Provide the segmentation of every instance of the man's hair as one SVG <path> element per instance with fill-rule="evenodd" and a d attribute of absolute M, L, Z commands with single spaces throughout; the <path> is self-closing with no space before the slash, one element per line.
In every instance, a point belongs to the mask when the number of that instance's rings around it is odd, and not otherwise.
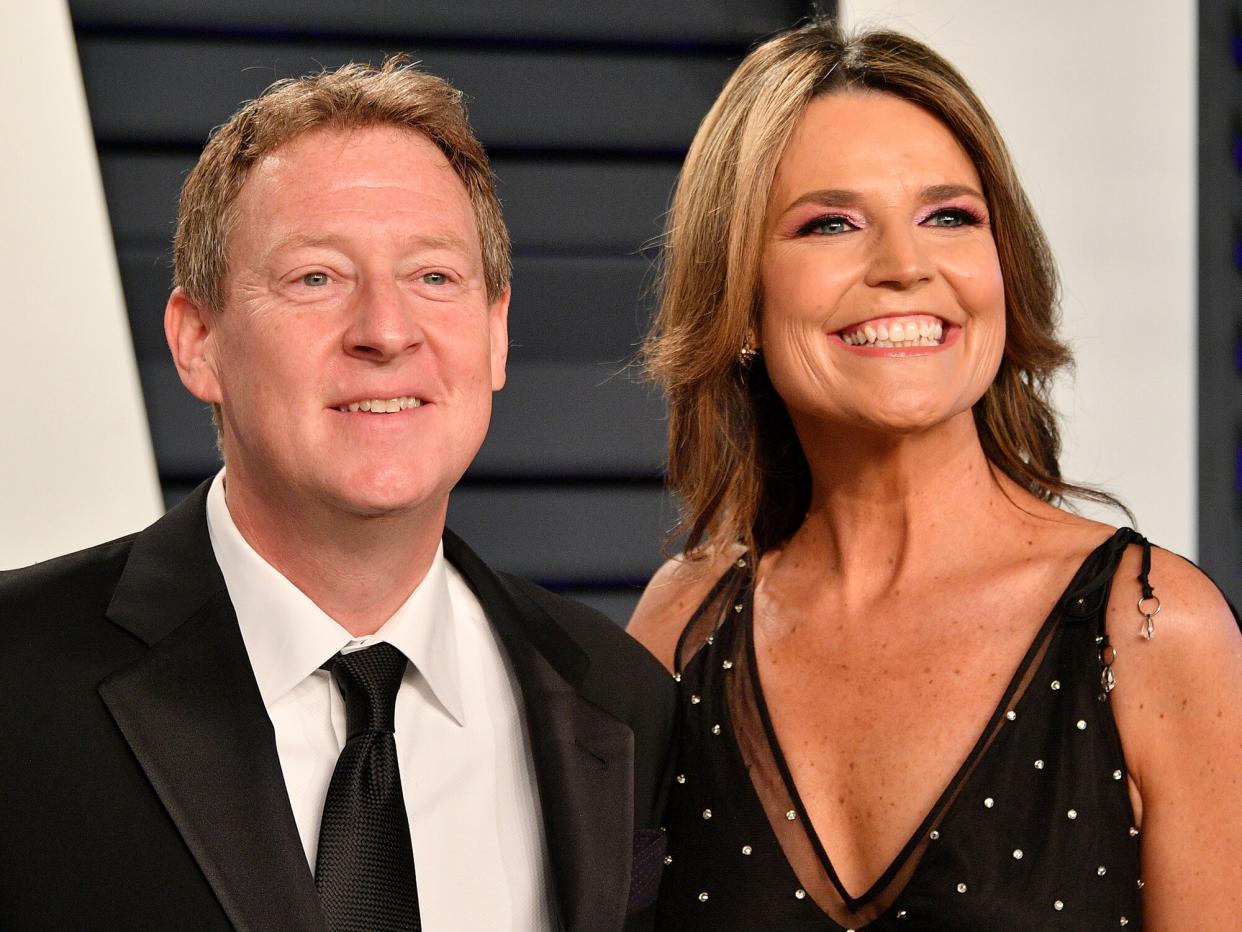
<path fill-rule="evenodd" d="M 488 159 L 470 128 L 460 92 L 444 80 L 423 72 L 401 55 L 390 57 L 379 67 L 354 63 L 305 77 L 277 81 L 213 132 L 198 162 L 182 186 L 174 245 L 174 282 L 194 303 L 213 311 L 222 311 L 229 241 L 236 218 L 236 201 L 253 164 L 265 155 L 308 132 L 319 129 L 347 130 L 376 126 L 393 126 L 419 132 L 441 151 L 466 188 L 478 229 L 488 301 L 495 301 L 509 284 L 511 272 L 510 244 Z"/>
<path fill-rule="evenodd" d="M 946 125 L 965 150 L 982 179 L 1004 283 L 1006 343 L 996 379 L 972 409 L 983 449 L 992 465 L 1041 500 L 1058 501 L 1068 494 L 1119 505 L 1107 494 L 1062 480 L 1059 467 L 1060 435 L 1050 397 L 1052 376 L 1073 360 L 1058 336 L 1058 282 L 1051 252 L 997 127 L 963 77 L 945 60 L 921 42 L 891 31 L 873 31 L 847 37 L 831 20 L 820 20 L 774 37 L 753 49 L 734 73 L 700 126 L 681 172 L 667 224 L 661 270 L 659 307 L 643 350 L 649 371 L 670 399 L 668 480 L 682 500 L 686 553 L 696 556 L 740 542 L 760 552 L 781 544 L 801 525 L 810 503 L 810 470 L 786 409 L 773 388 L 760 355 L 749 368 L 739 361 L 739 349 L 758 325 L 761 309 L 760 268 L 765 218 L 777 166 L 789 140 L 811 101 L 823 95 L 853 91 L 884 92 L 919 105 Z"/>

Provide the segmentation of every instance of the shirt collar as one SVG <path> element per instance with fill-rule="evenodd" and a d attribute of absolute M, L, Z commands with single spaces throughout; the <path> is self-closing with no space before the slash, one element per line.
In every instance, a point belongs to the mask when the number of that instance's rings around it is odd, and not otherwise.
<path fill-rule="evenodd" d="M 441 543 L 424 578 L 406 600 L 374 635 L 355 639 L 252 548 L 238 530 L 228 510 L 224 492 L 224 470 L 213 479 L 207 498 L 207 521 L 211 545 L 224 578 L 265 708 L 273 705 L 338 652 L 385 641 L 400 649 L 427 684 L 439 705 L 460 725 L 465 725 L 456 636 L 447 578 L 447 564 Z"/>

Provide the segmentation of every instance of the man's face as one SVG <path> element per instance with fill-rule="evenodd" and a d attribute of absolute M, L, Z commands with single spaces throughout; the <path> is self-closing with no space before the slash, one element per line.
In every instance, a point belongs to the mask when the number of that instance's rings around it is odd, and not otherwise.
<path fill-rule="evenodd" d="M 493 304 L 487 300 L 479 236 L 466 189 L 441 152 L 423 136 L 394 126 L 313 131 L 279 148 L 255 164 L 237 200 L 221 313 L 204 315 L 200 372 L 185 379 L 196 396 L 222 405 L 224 450 L 231 492 L 240 482 L 248 497 L 300 503 L 369 517 L 415 510 L 443 513 L 448 494 L 479 449 L 489 423 L 492 392 L 502 387 L 505 376 L 508 292 Z"/>

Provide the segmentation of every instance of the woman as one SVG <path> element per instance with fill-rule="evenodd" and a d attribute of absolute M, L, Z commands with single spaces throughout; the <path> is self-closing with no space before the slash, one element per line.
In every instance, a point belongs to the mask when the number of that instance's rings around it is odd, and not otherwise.
<path fill-rule="evenodd" d="M 647 347 L 649 366 L 670 397 L 670 477 L 685 506 L 686 553 L 661 569 L 640 602 L 630 629 L 678 676 L 682 725 L 660 910 L 664 927 L 682 929 L 952 928 L 957 929 L 1238 928 L 1242 911 L 1242 637 L 1225 600 L 1193 566 L 1140 538 L 1061 509 L 1065 496 L 1112 499 L 1061 479 L 1049 380 L 1070 358 L 1056 336 L 1055 275 L 1048 248 L 994 125 L 960 75 L 922 44 L 882 31 L 845 39 L 832 24 L 816 23 L 772 39 L 749 54 L 705 120 L 687 158 L 670 218 L 659 314 Z"/>

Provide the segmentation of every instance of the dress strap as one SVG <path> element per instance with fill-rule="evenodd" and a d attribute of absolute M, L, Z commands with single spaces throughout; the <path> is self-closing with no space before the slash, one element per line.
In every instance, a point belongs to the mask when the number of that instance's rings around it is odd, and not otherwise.
<path fill-rule="evenodd" d="M 1098 654 L 1101 700 L 1115 687 L 1115 676 L 1111 667 L 1117 655 L 1109 640 L 1107 629 L 1107 605 L 1118 566 L 1127 546 L 1137 543 L 1143 548 L 1138 578 L 1142 594 L 1137 607 L 1144 619 L 1144 633 L 1150 638 L 1154 633 L 1153 619 L 1159 611 L 1159 603 L 1150 580 L 1151 543 L 1131 527 L 1121 527 L 1089 557 L 1067 590 L 1060 607 L 1067 621 L 1079 623 L 1095 619 L 1094 639 Z"/>
<path fill-rule="evenodd" d="M 1097 617 L 1099 632 L 1103 634 L 1104 620 L 1103 610 L 1106 606 L 1120 559 L 1129 545 L 1136 543 L 1142 546 L 1141 568 L 1138 578 L 1145 603 L 1156 597 L 1149 578 L 1151 559 L 1151 543 L 1132 528 L 1124 527 L 1119 529 L 1085 561 L 1077 576 L 1068 587 L 1060 605 L 1062 612 L 1075 622 Z"/>

